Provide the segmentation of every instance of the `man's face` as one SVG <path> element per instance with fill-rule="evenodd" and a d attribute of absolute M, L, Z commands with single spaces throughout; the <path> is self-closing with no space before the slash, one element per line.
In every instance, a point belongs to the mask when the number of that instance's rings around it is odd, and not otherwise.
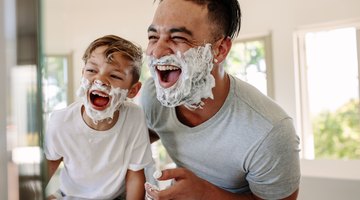
<path fill-rule="evenodd" d="M 164 56 L 179 52 L 183 53 L 189 49 L 194 47 L 201 46 L 212 41 L 211 32 L 212 28 L 208 19 L 208 12 L 206 7 L 200 6 L 192 2 L 181 0 L 165 0 L 160 3 L 154 16 L 153 21 L 148 30 L 148 38 L 149 40 L 146 54 L 158 59 Z M 168 88 L 174 85 L 180 77 L 182 72 L 181 67 L 169 64 L 160 65 L 154 66 L 159 78 L 159 84 L 164 88 Z"/>

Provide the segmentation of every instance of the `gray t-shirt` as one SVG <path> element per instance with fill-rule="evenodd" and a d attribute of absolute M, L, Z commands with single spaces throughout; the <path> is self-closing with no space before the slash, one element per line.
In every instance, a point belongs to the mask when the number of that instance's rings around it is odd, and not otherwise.
<path fill-rule="evenodd" d="M 141 102 L 146 114 L 148 126 L 158 134 L 168 153 L 178 167 L 184 167 L 192 171 L 197 175 L 217 186 L 234 193 L 244 193 L 251 192 L 264 199 L 279 199 L 290 195 L 298 188 L 300 180 L 299 151 L 299 139 L 294 128 L 292 119 L 275 103 L 252 86 L 230 75 L 230 91 L 224 104 L 214 116 L 205 122 L 195 127 L 189 127 L 181 123 L 177 118 L 175 108 L 163 107 L 156 98 L 155 84 L 150 78 L 144 85 Z"/>

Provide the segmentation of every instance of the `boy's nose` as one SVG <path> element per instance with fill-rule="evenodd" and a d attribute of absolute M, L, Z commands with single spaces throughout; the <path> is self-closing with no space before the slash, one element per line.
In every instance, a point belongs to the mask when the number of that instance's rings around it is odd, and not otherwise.
<path fill-rule="evenodd" d="M 94 82 L 94 84 L 98 85 L 99 86 L 103 86 L 103 85 L 107 86 L 111 86 L 107 83 L 104 83 L 104 82 L 98 79 L 97 78 Z"/>

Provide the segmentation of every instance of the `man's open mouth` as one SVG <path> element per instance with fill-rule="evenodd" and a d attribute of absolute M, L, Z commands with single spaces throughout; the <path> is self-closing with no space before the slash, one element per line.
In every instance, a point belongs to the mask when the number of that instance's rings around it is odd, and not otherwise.
<path fill-rule="evenodd" d="M 110 99 L 109 95 L 101 91 L 95 90 L 91 91 L 90 92 L 90 101 L 92 105 L 93 108 L 97 110 L 102 110 L 106 109 L 110 101 Z"/>
<path fill-rule="evenodd" d="M 157 65 L 156 68 L 157 74 L 159 78 L 159 82 L 162 87 L 166 88 L 170 87 L 175 84 L 180 76 L 181 72 L 181 69 L 175 66 L 169 65 Z"/>

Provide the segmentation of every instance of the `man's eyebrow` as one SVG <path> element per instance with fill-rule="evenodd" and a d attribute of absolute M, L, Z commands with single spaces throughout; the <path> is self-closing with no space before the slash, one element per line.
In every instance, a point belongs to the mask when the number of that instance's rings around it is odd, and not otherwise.
<path fill-rule="evenodd" d="M 192 36 L 194 34 L 191 31 L 184 27 L 181 27 L 177 28 L 172 28 L 168 31 L 171 33 L 175 33 L 180 32 L 188 34 L 188 35 Z M 154 25 L 150 25 L 148 29 L 148 32 L 158 32 Z"/>
<path fill-rule="evenodd" d="M 157 32 L 156 28 L 152 25 L 151 24 L 148 28 L 148 32 Z"/>
<path fill-rule="evenodd" d="M 170 33 L 182 32 L 187 34 L 191 36 L 193 35 L 191 31 L 184 27 L 180 27 L 178 28 L 174 28 L 170 29 Z"/>

